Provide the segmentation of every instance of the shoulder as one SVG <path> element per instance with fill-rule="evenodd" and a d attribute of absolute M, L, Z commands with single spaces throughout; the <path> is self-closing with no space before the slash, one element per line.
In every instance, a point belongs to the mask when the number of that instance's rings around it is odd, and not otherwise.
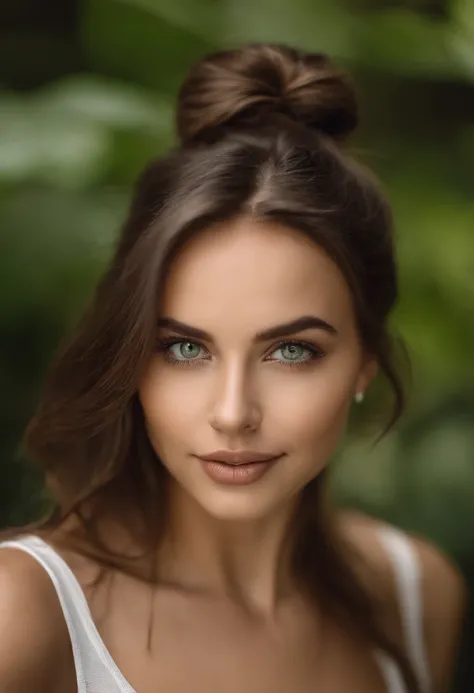
<path fill-rule="evenodd" d="M 419 592 L 423 616 L 423 629 L 426 650 L 435 691 L 444 691 L 449 682 L 456 657 L 467 600 L 467 592 L 464 580 L 460 572 L 444 553 L 429 542 L 422 538 L 403 533 L 402 535 L 415 555 L 420 571 L 420 588 Z M 341 526 L 343 535 L 352 542 L 371 570 L 374 580 L 374 589 L 394 608 L 390 611 L 392 616 L 399 602 L 393 567 L 393 562 L 381 539 L 381 531 L 385 524 L 363 515 L 348 513 L 341 518 Z M 394 619 L 389 619 L 393 629 Z M 398 636 L 402 636 L 399 628 Z"/>
<path fill-rule="evenodd" d="M 428 656 L 435 685 L 435 690 L 445 690 L 449 682 L 456 659 L 467 602 L 467 588 L 460 571 L 441 551 L 428 542 L 418 537 L 409 537 L 418 556 L 421 566 L 421 587 L 424 618 L 424 630 Z"/>
<path fill-rule="evenodd" d="M 0 548 L 0 679 L 3 691 L 14 693 L 21 693 L 33 690 L 52 692 L 66 689 L 71 678 L 72 654 L 67 629 L 53 585 L 43 568 L 30 556 L 24 552 L 14 548 Z"/>

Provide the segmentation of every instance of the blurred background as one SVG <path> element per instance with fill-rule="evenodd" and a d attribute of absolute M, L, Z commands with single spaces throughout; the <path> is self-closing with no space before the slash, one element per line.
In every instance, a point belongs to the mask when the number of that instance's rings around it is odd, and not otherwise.
<path fill-rule="evenodd" d="M 144 163 L 173 144 L 173 100 L 188 65 L 204 52 L 244 41 L 279 41 L 331 54 L 353 73 L 360 87 L 362 124 L 352 149 L 378 173 L 393 203 L 397 224 L 402 299 L 394 316 L 394 326 L 405 336 L 413 360 L 414 380 L 409 409 L 400 427 L 374 449 L 369 438 L 354 431 L 335 468 L 335 489 L 342 500 L 433 540 L 458 562 L 473 591 L 474 578 L 474 0 L 120 0 L 0 0 L 0 527 L 20 523 L 37 515 L 43 504 L 40 478 L 28 465 L 19 445 L 24 426 L 32 412 L 49 359 L 60 338 L 77 317 L 111 251 L 129 200 L 131 185 Z M 474 665 L 471 656 L 474 620 L 469 614 L 454 693 L 474 691 Z M 374 396 L 357 412 L 360 419 L 378 410 Z"/>

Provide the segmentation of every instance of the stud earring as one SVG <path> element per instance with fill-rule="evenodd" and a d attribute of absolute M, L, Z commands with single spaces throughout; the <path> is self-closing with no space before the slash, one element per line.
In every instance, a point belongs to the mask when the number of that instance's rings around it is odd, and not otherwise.
<path fill-rule="evenodd" d="M 357 392 L 354 398 L 354 401 L 358 404 L 360 404 L 364 399 L 364 392 L 360 391 L 358 392 Z"/>

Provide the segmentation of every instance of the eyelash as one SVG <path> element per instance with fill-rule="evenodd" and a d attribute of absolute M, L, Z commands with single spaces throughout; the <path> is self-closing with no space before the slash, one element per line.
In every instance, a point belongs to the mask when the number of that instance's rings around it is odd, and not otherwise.
<path fill-rule="evenodd" d="M 271 353 L 277 350 L 290 346 L 302 346 L 310 352 L 310 357 L 304 360 L 298 361 L 284 361 L 274 360 L 286 367 L 300 367 L 307 366 L 324 357 L 326 353 L 311 343 L 301 340 L 288 340 L 277 344 Z M 175 345 L 187 342 L 205 349 L 199 342 L 191 339 L 182 338 L 180 339 L 170 339 L 160 340 L 157 345 L 157 352 L 162 354 L 168 363 L 174 366 L 192 367 L 203 359 L 185 359 L 181 360 L 170 357 L 169 348 Z"/>

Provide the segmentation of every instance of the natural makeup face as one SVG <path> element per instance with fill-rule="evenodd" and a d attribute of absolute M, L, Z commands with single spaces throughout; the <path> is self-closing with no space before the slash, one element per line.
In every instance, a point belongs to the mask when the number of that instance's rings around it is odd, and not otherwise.
<path fill-rule="evenodd" d="M 206 231 L 192 239 L 173 262 L 165 282 L 156 337 L 156 350 L 140 384 L 140 397 L 152 446 L 181 491 L 214 518 L 225 520 L 261 519 L 291 504 L 309 481 L 321 472 L 337 448 L 355 392 L 365 390 L 375 371 L 375 364 L 365 357 L 359 340 L 350 293 L 341 272 L 320 247 L 296 231 L 282 226 L 241 218 Z M 257 463 L 257 453 L 272 459 Z M 215 461 L 200 459 L 216 452 Z M 224 453 L 242 453 L 233 458 Z"/>

